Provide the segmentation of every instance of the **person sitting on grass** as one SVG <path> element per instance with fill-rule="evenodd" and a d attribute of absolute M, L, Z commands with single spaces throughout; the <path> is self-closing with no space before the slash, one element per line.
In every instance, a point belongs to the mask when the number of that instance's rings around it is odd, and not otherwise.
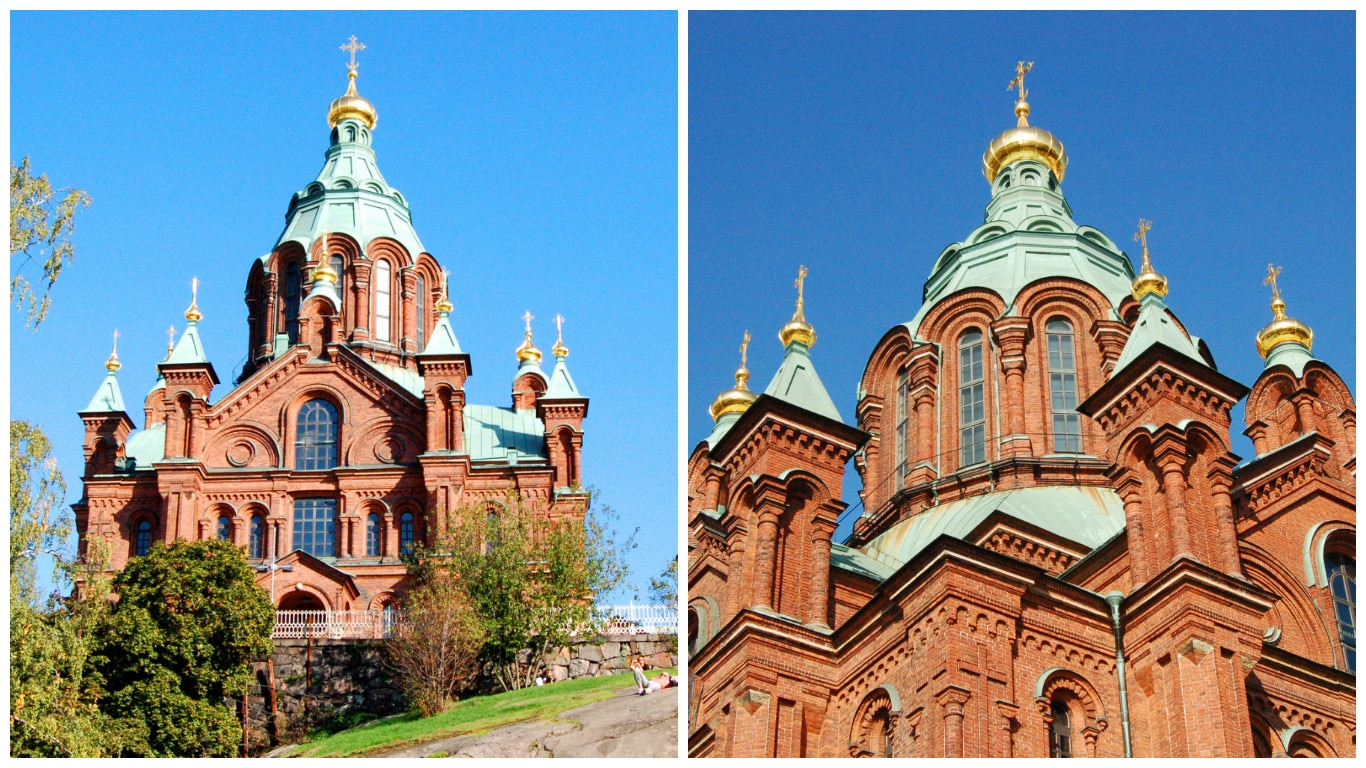
<path fill-rule="evenodd" d="M 642 657 L 636 656 L 631 663 L 631 667 L 637 687 L 637 695 L 644 695 L 649 692 L 648 688 L 651 682 L 647 680 L 643 670 L 644 663 Z"/>

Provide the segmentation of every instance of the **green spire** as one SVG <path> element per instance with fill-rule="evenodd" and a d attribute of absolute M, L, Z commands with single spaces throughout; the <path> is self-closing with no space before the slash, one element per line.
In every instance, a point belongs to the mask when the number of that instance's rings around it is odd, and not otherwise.
<path fill-rule="evenodd" d="M 116 329 L 113 334 L 114 341 L 113 350 L 105 365 L 107 373 L 105 378 L 84 412 L 97 412 L 120 413 L 126 412 L 120 389 L 117 382 L 116 373 L 122 366 L 117 357 L 117 339 L 119 334 Z"/>
<path fill-rule="evenodd" d="M 799 339 L 792 339 L 787 343 L 783 360 L 777 372 L 763 392 L 768 395 L 837 421 L 844 422 L 815 370 L 809 355 L 809 346 Z"/>
<path fill-rule="evenodd" d="M 1195 342 L 1183 332 L 1169 316 L 1163 298 L 1155 292 L 1144 293 L 1140 300 L 1142 307 L 1124 348 L 1116 363 L 1112 377 L 1130 364 L 1149 348 L 1159 343 L 1198 362 L 1202 365 L 1207 365 Z"/>

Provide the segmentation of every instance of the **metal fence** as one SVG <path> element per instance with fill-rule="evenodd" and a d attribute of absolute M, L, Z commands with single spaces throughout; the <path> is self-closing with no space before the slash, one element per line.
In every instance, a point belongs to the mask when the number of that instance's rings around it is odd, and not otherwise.
<path fill-rule="evenodd" d="M 394 637 L 402 617 L 401 612 L 393 608 L 381 609 L 339 611 L 319 610 L 277 610 L 273 639 L 386 639 Z M 605 634 L 676 634 L 678 630 L 678 609 L 666 606 L 629 604 L 621 606 L 599 606 L 594 609 L 598 619 L 605 623 Z"/>

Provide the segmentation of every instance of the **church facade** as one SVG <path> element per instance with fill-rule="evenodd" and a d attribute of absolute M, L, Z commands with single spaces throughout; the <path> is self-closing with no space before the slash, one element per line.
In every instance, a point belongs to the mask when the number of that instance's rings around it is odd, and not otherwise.
<path fill-rule="evenodd" d="M 1168 308 L 1168 281 L 1154 269 L 1143 221 L 1139 268 L 1103 232 L 1076 224 L 1061 189 L 1068 158 L 1058 138 L 1032 125 L 1022 83 L 1016 125 L 991 141 L 982 161 L 991 192 L 984 223 L 940 254 L 925 284 L 923 304 L 912 320 L 890 327 L 868 357 L 851 423 L 846 423 L 815 372 L 815 330 L 805 317 L 799 275 L 797 312 L 781 331 L 784 360 L 763 392 L 751 392 L 744 357 L 734 385 L 713 402 L 714 430 L 691 453 L 688 470 L 689 559 L 690 755 L 748 757 L 1190 757 L 1355 756 L 1355 405 L 1349 387 L 1327 362 L 1313 358 L 1311 329 L 1288 316 L 1272 269 L 1272 319 L 1256 336 L 1265 369 L 1250 388 L 1218 371 L 1209 347 Z M 862 513 L 845 543 L 831 540 L 844 509 L 842 477 L 851 458 L 862 479 Z M 1243 461 L 1230 450 L 1231 410 L 1242 399 L 1256 456 Z"/>
<path fill-rule="evenodd" d="M 579 470 L 587 403 L 568 372 L 564 340 L 555 343 L 551 373 L 543 371 L 527 314 L 525 341 L 516 351 L 509 404 L 468 404 L 464 386 L 474 367 L 456 338 L 444 271 L 413 230 L 408 201 L 380 175 L 372 142 L 377 110 L 355 90 L 354 36 L 349 87 L 329 108 L 330 141 L 319 176 L 290 198 L 284 230 L 269 253 L 246 266 L 246 363 L 230 391 L 213 398 L 218 377 L 198 333 L 203 317 L 192 299 L 185 330 L 169 349 L 142 404 L 142 430 L 136 430 L 119 386 L 117 352 L 109 357 L 106 378 L 80 416 L 85 425 L 84 497 L 74 507 L 82 551 L 101 539 L 114 571 L 158 542 L 218 538 L 243 547 L 278 608 L 341 611 L 386 608 L 400 598 L 407 584 L 406 554 L 432 539 L 447 512 L 473 504 L 495 514 L 513 496 L 551 518 L 583 517 L 588 501 Z"/>

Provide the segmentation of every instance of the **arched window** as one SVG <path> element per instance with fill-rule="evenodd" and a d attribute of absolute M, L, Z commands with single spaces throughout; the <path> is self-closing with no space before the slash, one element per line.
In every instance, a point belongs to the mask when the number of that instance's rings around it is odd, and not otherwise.
<path fill-rule="evenodd" d="M 333 254 L 329 260 L 329 267 L 336 275 L 336 287 L 338 295 L 345 301 L 344 277 L 343 258 L 341 254 Z"/>
<path fill-rule="evenodd" d="M 414 515 L 410 512 L 405 512 L 400 516 L 399 529 L 399 534 L 400 554 L 405 556 L 412 554 L 414 546 Z"/>
<path fill-rule="evenodd" d="M 1336 624 L 1343 651 L 1346 669 L 1351 672 L 1355 673 L 1355 583 L 1354 560 L 1342 555 L 1330 555 L 1324 558 L 1328 574 L 1328 582 L 1333 601 Z"/>
<path fill-rule="evenodd" d="M 366 557 L 379 557 L 381 552 L 381 517 L 376 513 L 372 513 L 367 516 L 366 531 Z"/>
<path fill-rule="evenodd" d="M 249 536 L 249 557 L 256 559 L 264 559 L 265 531 L 264 518 L 259 515 L 255 515 L 251 518 Z"/>
<path fill-rule="evenodd" d="M 225 514 L 218 517 L 216 531 L 217 539 L 221 541 L 231 541 L 231 518 Z"/>
<path fill-rule="evenodd" d="M 1081 453 L 1081 441 L 1080 415 L 1076 410 L 1078 399 L 1073 329 L 1070 323 L 1061 319 L 1053 319 L 1046 324 L 1053 431 L 1053 451 L 1059 453 Z"/>
<path fill-rule="evenodd" d="M 299 263 L 295 261 L 290 263 L 287 267 L 283 289 L 284 297 L 284 306 L 285 326 L 290 346 L 297 343 L 299 326 L 298 320 L 301 301 L 301 276 Z"/>
<path fill-rule="evenodd" d="M 986 461 L 985 436 L 983 337 L 979 331 L 973 330 L 964 334 L 959 341 L 959 366 L 958 370 L 960 422 L 960 466 L 964 467 Z"/>
<path fill-rule="evenodd" d="M 335 552 L 335 534 L 336 500 L 329 498 L 296 499 L 294 503 L 293 547 L 316 557 L 332 557 Z"/>
<path fill-rule="evenodd" d="M 420 353 L 425 347 L 426 338 L 425 333 L 428 320 L 426 307 L 427 301 L 424 277 L 419 273 L 416 279 L 416 334 L 417 348 Z"/>
<path fill-rule="evenodd" d="M 1072 740 L 1069 711 L 1064 703 L 1054 700 L 1051 706 L 1052 721 L 1049 726 L 1050 746 L 1050 758 L 1072 758 L 1071 744 Z"/>
<path fill-rule="evenodd" d="M 375 311 L 375 339 L 381 341 L 390 341 L 391 293 L 391 271 L 388 261 L 379 260 L 375 268 L 375 289 L 374 293 Z"/>
<path fill-rule="evenodd" d="M 143 556 L 147 554 L 150 548 L 152 532 L 152 524 L 150 520 L 144 519 L 137 523 L 135 532 L 134 551 L 134 556 Z"/>
<path fill-rule="evenodd" d="M 498 513 L 491 508 L 486 515 L 485 539 L 483 549 L 484 554 L 490 554 L 501 544 L 500 521 Z"/>
<path fill-rule="evenodd" d="M 908 372 L 904 369 L 899 372 L 896 399 L 896 465 L 897 489 L 903 488 L 908 471 L 907 463 L 908 448 L 908 410 L 907 403 L 909 391 Z"/>
<path fill-rule="evenodd" d="M 334 468 L 337 462 L 338 416 L 335 406 L 326 400 L 317 399 L 306 402 L 299 412 L 296 434 L 296 470 L 324 470 Z"/>

